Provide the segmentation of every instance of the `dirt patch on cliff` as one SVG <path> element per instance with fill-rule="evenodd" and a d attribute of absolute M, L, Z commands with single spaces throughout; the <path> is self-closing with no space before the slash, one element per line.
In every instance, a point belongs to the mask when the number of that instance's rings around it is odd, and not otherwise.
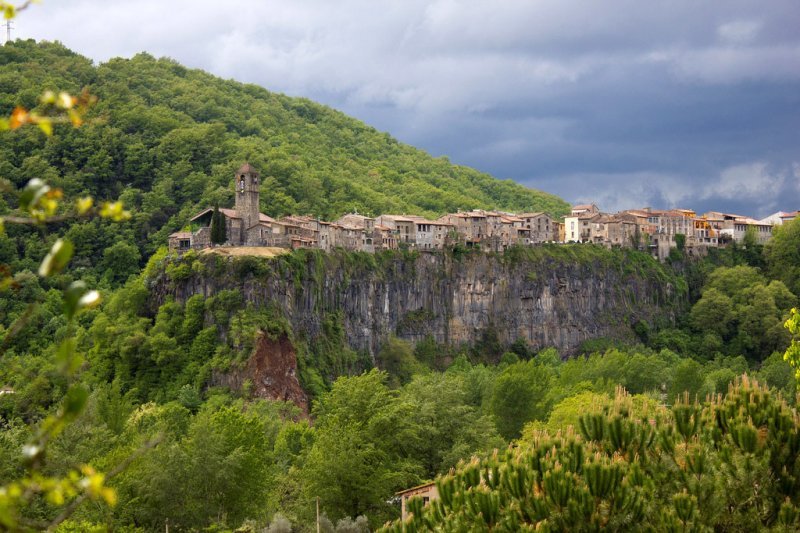
<path fill-rule="evenodd" d="M 297 375 L 297 362 L 295 349 L 286 335 L 281 335 L 273 339 L 265 333 L 261 333 L 256 343 L 255 349 L 243 368 L 229 372 L 215 380 L 220 384 L 235 389 L 241 389 L 246 379 L 252 384 L 251 394 L 255 397 L 292 402 L 302 410 L 304 415 L 308 416 L 308 398 L 300 385 Z"/>

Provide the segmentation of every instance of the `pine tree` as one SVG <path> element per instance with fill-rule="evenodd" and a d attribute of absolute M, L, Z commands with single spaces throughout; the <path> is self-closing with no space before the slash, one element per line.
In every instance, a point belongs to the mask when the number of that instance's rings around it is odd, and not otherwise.
<path fill-rule="evenodd" d="M 211 219 L 211 223 L 210 236 L 212 244 L 222 244 L 227 241 L 225 221 L 224 215 L 219 211 L 218 206 L 215 206 Z"/>

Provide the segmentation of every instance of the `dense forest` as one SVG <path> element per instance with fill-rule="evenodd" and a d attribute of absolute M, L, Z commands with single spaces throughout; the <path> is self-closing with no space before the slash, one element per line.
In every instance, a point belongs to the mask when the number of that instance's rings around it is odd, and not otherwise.
<path fill-rule="evenodd" d="M 335 320 L 325 324 L 325 344 L 312 364 L 327 370 L 300 376 L 312 402 L 308 414 L 294 404 L 255 397 L 247 383 L 235 388 L 218 385 L 213 373 L 250 355 L 256 332 L 292 336 L 288 323 L 269 309 L 247 308 L 235 290 L 154 306 L 151 281 L 160 268 L 177 278 L 198 267 L 194 260 L 170 258 L 159 245 L 199 205 L 228 202 L 230 173 L 243 158 L 262 168 L 272 187 L 262 198 L 265 213 L 308 212 L 329 217 L 351 209 L 368 212 L 412 210 L 432 214 L 460 207 L 564 210 L 560 201 L 427 156 L 322 106 L 230 82 L 144 55 L 96 66 L 58 45 L 18 42 L 0 49 L 0 109 L 4 114 L 17 104 L 34 107 L 44 87 L 78 92 L 86 84 L 101 98 L 81 128 L 59 126 L 50 138 L 31 126 L 0 133 L 0 177 L 6 180 L 0 214 L 8 220 L 59 197 L 29 185 L 36 176 L 61 189 L 65 197 L 122 198 L 132 218 L 110 216 L 29 226 L 7 223 L 0 239 L 0 488 L 0 529 L 40 529 L 57 522 L 57 531 L 314 531 L 318 503 L 323 531 L 368 531 L 400 517 L 396 491 L 439 477 L 442 500 L 424 510 L 412 503 L 413 519 L 396 530 L 629 530 L 796 530 L 800 525 L 800 431 L 795 370 L 783 357 L 793 333 L 784 326 L 800 296 L 800 221 L 778 228 L 770 245 L 733 244 L 697 261 L 677 251 L 663 267 L 644 254 L 577 245 L 536 253 L 645 264 L 680 281 L 686 299 L 676 322 L 635 323 L 632 343 L 599 338 L 585 342 L 577 356 L 566 359 L 552 349 L 534 351 L 523 341 L 504 346 L 490 339 L 472 346 L 442 346 L 429 339 L 415 345 L 390 337 L 374 359 L 349 349 Z M 301 250 L 278 259 L 243 259 L 241 268 L 258 269 L 258 261 L 282 261 L 289 268 L 310 258 Z M 101 289 L 102 303 L 87 290 L 84 284 Z M 60 234 L 74 249 L 52 244 Z M 342 252 L 354 262 L 368 259 Z"/>

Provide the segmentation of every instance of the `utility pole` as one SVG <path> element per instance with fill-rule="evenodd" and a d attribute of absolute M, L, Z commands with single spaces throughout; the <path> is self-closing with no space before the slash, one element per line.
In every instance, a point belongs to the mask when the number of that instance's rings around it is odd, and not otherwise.
<path fill-rule="evenodd" d="M 11 20 L 7 20 L 5 24 L 6 28 L 6 43 L 10 42 L 11 38 L 11 31 L 13 28 L 13 23 Z"/>
<path fill-rule="evenodd" d="M 316 500 L 316 525 L 317 533 L 320 533 L 320 519 L 319 502 L 319 498 L 317 495 Z"/>
<path fill-rule="evenodd" d="M 11 20 L 7 20 L 4 25 L 5 25 L 6 31 L 6 39 L 5 43 L 6 43 L 10 42 L 11 38 L 11 31 L 13 28 L 12 22 Z"/>

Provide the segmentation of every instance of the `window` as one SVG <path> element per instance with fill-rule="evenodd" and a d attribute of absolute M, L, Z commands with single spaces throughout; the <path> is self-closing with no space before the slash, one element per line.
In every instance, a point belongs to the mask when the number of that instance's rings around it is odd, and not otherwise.
<path fill-rule="evenodd" d="M 181 250 L 185 250 L 190 248 L 190 240 L 188 239 L 180 239 L 179 242 L 179 249 Z"/>

